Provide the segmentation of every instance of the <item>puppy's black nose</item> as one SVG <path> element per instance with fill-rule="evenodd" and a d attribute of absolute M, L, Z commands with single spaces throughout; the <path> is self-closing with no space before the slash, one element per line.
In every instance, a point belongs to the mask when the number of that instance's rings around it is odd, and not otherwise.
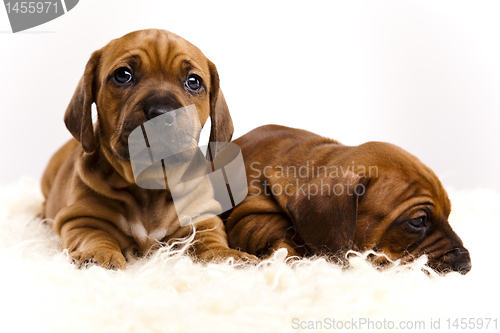
<path fill-rule="evenodd" d="M 149 120 L 166 113 L 171 111 L 176 110 L 172 107 L 163 105 L 154 105 L 149 107 L 145 110 L 146 118 Z"/>
<path fill-rule="evenodd" d="M 468 273 L 472 268 L 470 256 L 468 250 L 462 247 L 460 247 L 446 254 L 446 257 L 450 260 L 452 269 L 454 271 L 456 271 L 464 275 Z"/>
<path fill-rule="evenodd" d="M 467 274 L 470 270 L 471 270 L 472 266 L 470 262 L 466 263 L 462 263 L 456 266 L 454 269 L 463 275 Z"/>
<path fill-rule="evenodd" d="M 178 98 L 173 92 L 154 92 L 143 100 L 142 105 L 147 120 L 150 120 L 156 117 L 183 107 L 184 106 Z"/>

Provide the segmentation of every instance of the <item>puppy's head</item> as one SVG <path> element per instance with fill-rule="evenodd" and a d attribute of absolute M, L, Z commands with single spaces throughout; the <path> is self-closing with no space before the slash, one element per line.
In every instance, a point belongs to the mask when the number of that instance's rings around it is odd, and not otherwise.
<path fill-rule="evenodd" d="M 171 111 L 194 104 L 198 114 L 199 121 L 203 127 L 210 115 L 211 121 L 210 142 L 230 142 L 233 131 L 232 121 L 223 95 L 219 87 L 219 77 L 215 66 L 198 48 L 175 34 L 165 31 L 152 29 L 133 32 L 112 41 L 101 49 L 94 52 L 86 66 L 84 74 L 79 83 L 65 114 L 65 123 L 70 132 L 82 145 L 84 152 L 91 153 L 100 149 L 115 167 L 122 168 L 126 180 L 133 181 L 129 160 L 128 137 L 133 130 L 148 120 Z M 98 118 L 95 129 L 91 118 L 91 105 L 95 102 Z M 200 133 L 190 133 L 195 136 Z"/>
<path fill-rule="evenodd" d="M 391 261 L 400 259 L 402 263 L 409 262 L 425 253 L 429 257 L 428 265 L 439 272 L 456 271 L 466 274 L 471 268 L 470 257 L 461 240 L 448 223 L 451 208 L 449 199 L 441 183 L 433 172 L 414 156 L 394 145 L 378 142 L 371 142 L 355 147 L 342 147 L 345 151 L 342 158 L 330 166 L 327 177 L 314 179 L 318 186 L 323 185 L 324 193 L 309 200 L 300 196 L 293 197 L 288 204 L 295 227 L 306 243 L 311 244 L 316 251 L 325 249 L 342 255 L 348 248 L 363 251 L 372 250 L 385 254 Z M 329 184 L 333 190 L 328 194 L 323 184 Z"/>

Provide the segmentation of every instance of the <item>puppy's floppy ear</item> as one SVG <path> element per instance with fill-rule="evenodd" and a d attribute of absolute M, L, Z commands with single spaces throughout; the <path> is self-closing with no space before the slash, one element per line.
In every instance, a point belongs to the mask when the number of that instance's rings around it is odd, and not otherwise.
<path fill-rule="evenodd" d="M 64 118 L 65 125 L 75 139 L 81 143 L 84 151 L 88 154 L 96 150 L 96 142 L 94 138 L 91 110 L 91 106 L 95 99 L 95 82 L 96 71 L 102 51 L 98 50 L 93 53 L 86 66 L 84 74 L 80 80 L 66 111 Z"/>
<path fill-rule="evenodd" d="M 342 255 L 347 251 L 352 248 L 356 221 L 359 195 L 364 194 L 367 181 L 362 181 L 361 177 L 350 171 L 344 177 L 326 178 L 315 178 L 303 186 L 301 191 L 300 185 L 296 192 L 289 200 L 286 206 L 294 227 L 306 244 L 316 253 L 328 253 L 336 255 Z"/>
<path fill-rule="evenodd" d="M 223 94 L 219 85 L 219 78 L 217 70 L 214 64 L 208 59 L 208 64 L 210 71 L 211 80 L 210 97 L 210 108 L 211 128 L 209 142 L 230 142 L 234 131 L 233 123 Z M 218 146 L 216 151 L 221 150 Z"/>

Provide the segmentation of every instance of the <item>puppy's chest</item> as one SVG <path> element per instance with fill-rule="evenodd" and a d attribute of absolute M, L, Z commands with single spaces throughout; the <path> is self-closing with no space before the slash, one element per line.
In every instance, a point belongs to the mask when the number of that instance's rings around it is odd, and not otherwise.
<path fill-rule="evenodd" d="M 129 214 L 128 220 L 129 224 L 127 229 L 129 236 L 133 237 L 138 244 L 141 251 L 146 251 L 152 246 L 177 230 L 179 225 L 175 208 L 170 196 L 164 191 L 160 192 L 152 191 L 152 193 L 144 195 L 135 195 L 136 206 L 128 208 Z"/>

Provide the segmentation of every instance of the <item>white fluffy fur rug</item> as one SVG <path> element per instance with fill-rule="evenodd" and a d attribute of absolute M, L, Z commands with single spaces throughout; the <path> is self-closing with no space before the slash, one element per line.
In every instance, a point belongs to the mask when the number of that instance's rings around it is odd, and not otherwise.
<path fill-rule="evenodd" d="M 290 267 L 283 262 L 285 252 L 277 253 L 274 258 L 256 267 L 240 268 L 227 264 L 196 265 L 182 252 L 166 248 L 145 259 L 132 259 L 124 271 L 108 271 L 101 268 L 77 269 L 61 249 L 59 240 L 52 230 L 35 217 L 41 208 L 42 198 L 37 180 L 24 179 L 0 190 L 0 332 L 240 332 L 339 331 L 330 327 L 335 319 L 335 327 L 355 325 L 349 331 L 405 331 L 399 325 L 410 327 L 424 324 L 426 332 L 432 331 L 431 322 L 440 321 L 440 331 L 447 331 L 448 321 L 463 318 L 497 318 L 497 330 L 500 325 L 498 306 L 500 272 L 497 261 L 500 226 L 500 195 L 492 191 L 448 191 L 453 204 L 451 224 L 471 253 L 473 269 L 466 277 L 453 272 L 445 277 L 422 273 L 425 257 L 410 266 L 397 266 L 387 271 L 377 271 L 361 257 L 351 259 L 352 269 L 344 270 L 322 259 L 302 260 Z M 493 320 L 487 331 L 495 331 Z"/>

